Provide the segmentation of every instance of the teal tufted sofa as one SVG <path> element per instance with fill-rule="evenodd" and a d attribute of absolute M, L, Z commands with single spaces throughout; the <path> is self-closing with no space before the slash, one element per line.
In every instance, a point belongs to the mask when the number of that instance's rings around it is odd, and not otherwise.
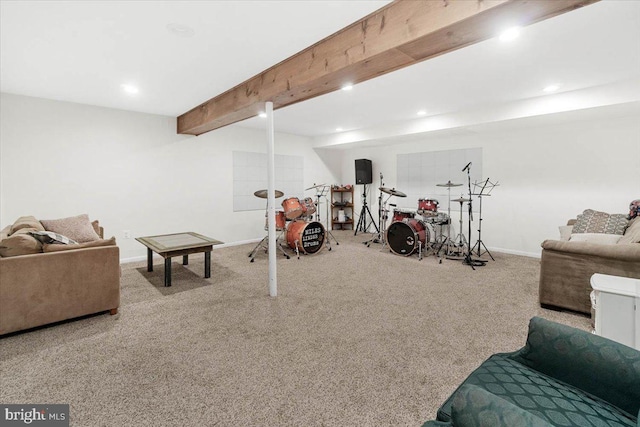
<path fill-rule="evenodd" d="M 551 426 L 574 427 L 640 427 L 640 351 L 596 335 L 534 316 L 530 322 L 526 345 L 518 351 L 492 355 L 466 379 L 438 410 L 436 421 L 427 421 L 422 427 L 546 427 Z"/>

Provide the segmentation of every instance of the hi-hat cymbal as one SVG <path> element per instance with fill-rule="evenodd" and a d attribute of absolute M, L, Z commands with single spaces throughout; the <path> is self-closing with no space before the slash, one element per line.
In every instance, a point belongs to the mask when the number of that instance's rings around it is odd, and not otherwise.
<path fill-rule="evenodd" d="M 259 190 L 254 192 L 254 196 L 265 199 L 268 198 L 268 190 L 266 189 L 262 189 L 264 190 Z M 279 190 L 275 190 L 275 198 L 279 198 L 283 196 L 284 194 L 283 192 Z"/>
<path fill-rule="evenodd" d="M 449 180 L 447 183 L 443 184 L 436 184 L 436 186 L 443 187 L 456 187 L 464 185 L 462 184 L 457 184 L 453 183 Z"/>
<path fill-rule="evenodd" d="M 326 184 L 317 184 L 319 185 L 315 185 L 311 187 L 305 189 L 305 191 L 318 188 L 326 186 Z"/>
<path fill-rule="evenodd" d="M 394 196 L 401 197 L 407 197 L 406 194 L 400 191 L 393 189 L 395 188 L 380 187 L 379 190 L 383 192 Z"/>
<path fill-rule="evenodd" d="M 469 202 L 471 200 L 469 199 L 468 199 L 460 197 L 460 198 L 455 199 L 451 199 L 451 201 L 463 203 L 465 202 Z"/>

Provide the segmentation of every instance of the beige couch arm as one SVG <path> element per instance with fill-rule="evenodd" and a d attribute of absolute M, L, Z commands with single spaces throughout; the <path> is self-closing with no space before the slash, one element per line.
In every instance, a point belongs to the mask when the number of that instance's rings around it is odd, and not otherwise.
<path fill-rule="evenodd" d="M 590 278 L 595 273 L 607 274 L 616 276 L 640 278 L 640 244 L 629 244 L 605 245 L 586 242 L 580 242 L 545 240 L 542 244 L 542 252 L 539 288 L 539 300 L 542 307 L 546 306 L 569 309 L 587 314 L 591 313 L 591 307 L 589 295 L 591 291 Z"/>
<path fill-rule="evenodd" d="M 98 247 L 4 258 L 0 259 L 0 335 L 77 317 L 109 310 L 116 312 L 120 302 L 120 281 L 119 250 L 117 246 Z"/>

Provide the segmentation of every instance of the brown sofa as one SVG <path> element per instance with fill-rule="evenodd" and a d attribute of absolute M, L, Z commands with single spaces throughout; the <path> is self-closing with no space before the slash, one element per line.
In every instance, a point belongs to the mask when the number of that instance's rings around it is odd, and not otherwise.
<path fill-rule="evenodd" d="M 11 253 L 8 244 L 2 245 L 13 235 L 27 234 L 14 230 L 16 223 L 27 218 L 33 223 L 34 217 L 21 217 L 18 221 L 0 232 L 0 249 L 5 250 L 0 258 L 0 335 L 87 315 L 107 311 L 116 315 L 120 300 L 120 280 L 119 249 L 113 238 L 108 240 L 101 239 L 103 231 L 94 221 L 94 225 L 99 231 L 99 240 L 69 245 L 52 244 L 39 245 L 42 252 L 28 253 L 38 250 L 38 246 L 29 241 Z M 28 245 L 34 245 L 35 249 L 30 247 L 25 249 Z"/>
<path fill-rule="evenodd" d="M 542 244 L 542 251 L 539 290 L 539 302 L 542 307 L 557 309 L 566 309 L 590 315 L 591 311 L 590 292 L 591 294 L 590 278 L 595 273 L 599 273 L 624 277 L 640 278 L 640 230 L 640 217 L 630 223 L 619 242 L 614 244 L 605 244 L 582 241 L 545 240 Z M 572 220 L 569 224 L 576 222 Z"/>

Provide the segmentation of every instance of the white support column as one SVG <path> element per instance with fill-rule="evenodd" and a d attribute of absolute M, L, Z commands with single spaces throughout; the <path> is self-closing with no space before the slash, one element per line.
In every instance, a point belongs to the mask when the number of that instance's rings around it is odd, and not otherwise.
<path fill-rule="evenodd" d="M 267 126 L 267 151 L 268 191 L 268 207 L 267 211 L 268 219 L 268 252 L 269 266 L 268 270 L 269 284 L 269 293 L 271 297 L 277 297 L 277 275 L 276 252 L 276 241 L 277 235 L 275 219 L 275 171 L 274 148 L 274 133 L 273 106 L 273 102 L 265 102 Z"/>

